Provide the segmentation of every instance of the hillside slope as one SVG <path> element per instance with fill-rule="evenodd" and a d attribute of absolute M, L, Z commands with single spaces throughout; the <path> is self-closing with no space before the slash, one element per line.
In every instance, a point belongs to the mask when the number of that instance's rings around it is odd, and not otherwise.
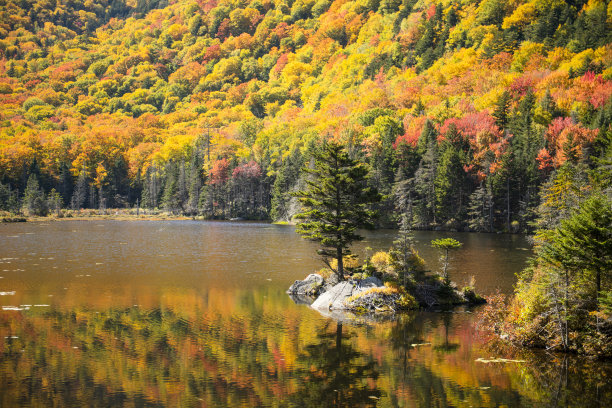
<path fill-rule="evenodd" d="M 90 1 L 82 3 L 57 0 L 45 2 L 2 1 L 0 31 L 0 175 L 5 198 L 37 181 L 46 194 L 55 188 L 63 206 L 100 208 L 139 205 L 212 217 L 287 218 L 295 211 L 288 193 L 297 185 L 302 165 L 319 138 L 332 137 L 345 141 L 353 154 L 371 163 L 373 180 L 388 197 L 382 208 L 390 221 L 396 204 L 392 192 L 409 208 L 415 226 L 480 230 L 527 230 L 539 201 L 538 190 L 556 168 L 566 165 L 594 167 L 594 158 L 609 156 L 612 113 L 612 6 L 609 1 L 398 0 L 240 1 Z"/>

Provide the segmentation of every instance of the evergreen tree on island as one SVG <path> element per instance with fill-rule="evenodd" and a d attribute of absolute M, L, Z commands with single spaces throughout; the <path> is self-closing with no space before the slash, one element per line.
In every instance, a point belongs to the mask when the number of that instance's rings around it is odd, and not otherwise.
<path fill-rule="evenodd" d="M 296 231 L 305 238 L 320 242 L 322 248 L 317 251 L 327 265 L 333 270 L 329 261 L 334 258 L 338 261 L 335 272 L 339 280 L 344 280 L 343 257 L 349 254 L 351 242 L 364 239 L 356 232 L 358 228 L 372 228 L 376 213 L 368 206 L 381 200 L 381 196 L 376 189 L 367 185 L 368 170 L 365 164 L 350 158 L 344 147 L 336 141 L 326 141 L 314 155 L 314 168 L 304 168 L 303 170 L 312 176 L 306 181 L 308 189 L 294 193 L 303 206 L 303 211 L 295 216 L 300 220 Z"/>

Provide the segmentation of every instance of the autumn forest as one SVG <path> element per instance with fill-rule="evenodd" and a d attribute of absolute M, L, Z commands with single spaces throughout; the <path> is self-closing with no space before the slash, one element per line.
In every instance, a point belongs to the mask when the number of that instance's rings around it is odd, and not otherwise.
<path fill-rule="evenodd" d="M 612 1 L 599 0 L 0 0 L 0 406 L 220 406 L 317 407 L 321 406 L 456 407 L 539 406 L 602 407 L 612 396 Z"/>
<path fill-rule="evenodd" d="M 303 184 L 303 173 L 321 139 L 334 139 L 347 146 L 351 156 L 368 163 L 372 182 L 382 193 L 380 225 L 397 225 L 398 207 L 409 208 L 413 228 L 522 232 L 532 231 L 550 195 L 570 184 L 581 192 L 608 183 L 612 113 L 612 7 L 608 1 L 396 0 L 238 0 L 234 1 L 76 0 L 3 0 L 0 14 L 0 210 L 43 215 L 69 209 L 143 208 L 217 219 L 237 218 L 288 221 L 299 209 L 291 193 Z M 556 201 L 548 213 L 561 209 Z"/>

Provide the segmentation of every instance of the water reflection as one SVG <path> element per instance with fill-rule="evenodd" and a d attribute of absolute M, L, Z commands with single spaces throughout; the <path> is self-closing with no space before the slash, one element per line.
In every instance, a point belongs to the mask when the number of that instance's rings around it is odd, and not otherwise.
<path fill-rule="evenodd" d="M 612 398 L 609 380 L 612 371 L 609 365 L 576 359 L 498 349 L 479 341 L 471 327 L 471 314 L 417 313 L 402 315 L 398 320 L 367 326 L 353 326 L 319 318 L 312 311 L 280 307 L 271 308 L 250 292 L 239 292 L 227 300 L 238 307 L 228 314 L 222 309 L 198 309 L 203 300 L 187 293 L 181 304 L 167 303 L 151 310 L 135 307 L 99 309 L 36 309 L 0 313 L 0 402 L 2 406 L 37 405 L 88 406 L 92 405 L 187 406 L 197 405 L 216 406 L 466 406 L 556 406 L 595 407 Z M 501 356 L 512 358 L 523 363 L 475 362 Z M 275 301 L 275 293 L 266 292 Z"/>
<path fill-rule="evenodd" d="M 320 330 L 311 344 L 306 345 L 298 358 L 299 369 L 294 373 L 301 379 L 299 388 L 291 397 L 292 402 L 297 406 L 322 406 L 326 407 L 375 406 L 383 393 L 375 386 L 379 375 L 374 361 L 355 348 L 349 340 L 349 336 L 343 332 L 343 323 L 335 323 L 336 329 L 333 333 L 329 331 L 329 326 L 334 324 L 328 321 Z"/>
<path fill-rule="evenodd" d="M 447 312 L 442 313 L 442 319 L 444 330 L 444 343 L 434 344 L 433 348 L 436 352 L 449 353 L 453 352 L 459 348 L 460 344 L 449 340 L 449 329 L 451 324 L 452 316 L 451 312 L 445 311 Z"/>
<path fill-rule="evenodd" d="M 323 406 L 446 407 L 545 406 L 596 407 L 612 400 L 611 365 L 539 352 L 520 352 L 499 347 L 473 330 L 479 310 L 456 310 L 452 313 L 416 312 L 399 316 L 396 320 L 362 324 L 338 324 L 303 305 L 297 305 L 284 293 L 290 283 L 319 267 L 311 244 L 296 237 L 292 229 L 253 224 L 243 226 L 214 223 L 104 223 L 101 228 L 89 223 L 68 222 L 45 225 L 0 226 L 0 307 L 0 406 L 139 406 L 282 407 Z M 477 269 L 478 265 L 510 259 L 519 262 L 524 251 L 513 251 L 500 236 L 463 236 L 469 258 L 457 264 L 478 274 L 477 281 L 490 286 L 511 279 L 506 270 L 512 262 L 505 262 L 499 270 Z M 367 246 L 386 248 L 393 234 L 369 235 Z M 523 362 L 490 362 L 499 356 Z"/>

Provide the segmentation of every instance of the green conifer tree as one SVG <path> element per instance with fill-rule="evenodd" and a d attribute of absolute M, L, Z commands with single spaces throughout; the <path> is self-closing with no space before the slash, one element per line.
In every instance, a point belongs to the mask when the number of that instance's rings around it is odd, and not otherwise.
<path fill-rule="evenodd" d="M 7 185 L 0 183 L 0 210 L 9 212 L 14 213 L 18 213 L 20 205 L 17 191 L 12 191 L 9 184 Z"/>
<path fill-rule="evenodd" d="M 48 208 L 44 193 L 39 187 L 39 183 L 38 180 L 34 174 L 31 174 L 28 179 L 28 180 L 24 194 L 24 205 L 30 215 L 37 215 L 44 216 L 48 214 Z"/>
<path fill-rule="evenodd" d="M 581 272 L 586 275 L 590 275 L 594 292 L 599 293 L 602 289 L 602 285 L 609 289 L 610 277 L 612 277 L 612 202 L 602 194 L 595 193 L 581 204 L 578 210 L 568 219 L 561 221 L 561 225 L 555 229 L 552 233 L 544 235 L 547 241 L 538 252 L 541 262 L 561 268 Z"/>
<path fill-rule="evenodd" d="M 165 210 L 173 213 L 177 211 L 180 207 L 179 194 L 179 170 L 174 163 L 169 163 L 166 168 L 166 175 L 162 199 L 162 205 Z"/>
<path fill-rule="evenodd" d="M 292 215 L 290 210 L 291 190 L 298 183 L 300 174 L 299 170 L 303 163 L 302 155 L 299 149 L 294 149 L 292 153 L 287 157 L 279 170 L 274 182 L 272 189 L 272 193 L 271 210 L 270 214 L 273 220 L 288 220 Z"/>
<path fill-rule="evenodd" d="M 437 248 L 442 250 L 441 260 L 442 262 L 442 276 L 446 284 L 450 284 L 449 274 L 448 273 L 450 262 L 450 251 L 458 249 L 463 245 L 460 242 L 452 238 L 442 238 L 440 239 L 432 240 L 431 243 L 432 247 Z"/>
<path fill-rule="evenodd" d="M 342 145 L 334 141 L 327 141 L 314 156 L 314 168 L 302 169 L 313 177 L 306 181 L 308 189 L 295 193 L 304 208 L 303 212 L 296 216 L 300 221 L 296 230 L 304 237 L 321 243 L 321 248 L 318 252 L 329 267 L 331 258 L 336 258 L 338 267 L 335 271 L 339 280 L 344 280 L 343 258 L 350 253 L 349 247 L 352 242 L 363 239 L 356 231 L 358 227 L 371 227 L 376 213 L 367 207 L 382 198 L 375 189 L 367 186 L 368 169 L 364 164 L 350 158 Z"/>
<path fill-rule="evenodd" d="M 495 123 L 499 128 L 504 129 L 508 125 L 509 117 L 509 113 L 511 98 L 510 94 L 505 90 L 499 97 L 496 104 L 492 115 L 495 119 Z"/>

